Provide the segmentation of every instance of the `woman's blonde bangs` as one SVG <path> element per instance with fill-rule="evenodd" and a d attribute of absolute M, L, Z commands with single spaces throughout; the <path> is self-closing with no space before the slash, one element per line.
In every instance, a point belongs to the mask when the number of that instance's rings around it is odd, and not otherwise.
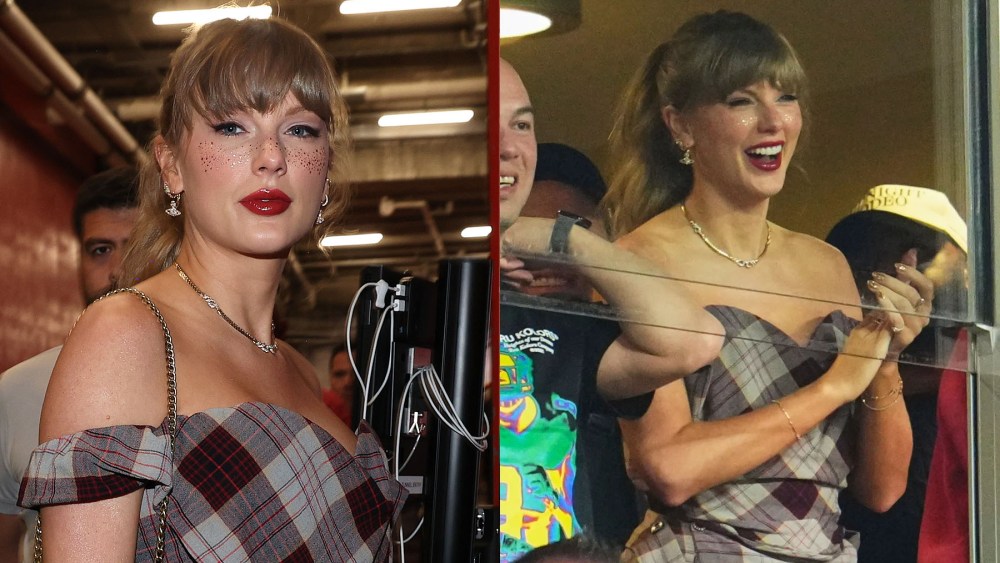
<path fill-rule="evenodd" d="M 697 73 L 688 83 L 695 85 L 687 106 L 721 102 L 734 92 L 749 85 L 765 81 L 786 92 L 797 95 L 803 103 L 807 97 L 807 81 L 804 70 L 791 46 L 780 36 L 773 36 L 762 42 L 760 36 L 754 41 L 732 42 L 705 53 L 709 57 L 700 65 L 691 65 L 687 68 Z"/>
<path fill-rule="evenodd" d="M 190 59 L 190 64 L 175 64 L 174 68 L 184 68 L 183 75 L 175 77 L 174 98 L 170 101 L 173 106 L 170 123 L 162 123 L 162 130 L 172 136 L 191 128 L 194 111 L 206 120 L 214 121 L 241 111 L 252 110 L 265 114 L 279 105 L 291 91 L 304 108 L 317 114 L 332 131 L 342 126 L 331 101 L 339 98 L 334 77 L 327 61 L 317 54 L 320 50 L 306 34 L 285 25 L 264 22 L 250 30 L 245 29 L 239 38 L 220 22 L 198 32 L 209 33 L 213 37 L 199 37 L 196 48 L 185 50 L 183 45 L 176 56 Z M 247 49 L 247 32 L 254 36 L 250 43 L 257 48 Z"/>

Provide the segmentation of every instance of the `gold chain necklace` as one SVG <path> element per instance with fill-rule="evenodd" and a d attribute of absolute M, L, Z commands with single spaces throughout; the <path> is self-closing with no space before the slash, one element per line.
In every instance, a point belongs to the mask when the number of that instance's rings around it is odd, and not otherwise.
<path fill-rule="evenodd" d="M 179 264 L 175 262 L 174 265 L 179 275 L 205 302 L 209 307 L 217 312 L 229 325 L 256 345 L 256 347 L 266 353 L 275 354 L 278 348 L 277 343 L 271 344 L 266 344 L 256 339 L 247 331 L 241 327 L 226 315 L 213 298 L 203 292 L 188 276 Z M 275 326 L 273 322 L 271 323 L 272 340 L 274 340 L 274 334 Z"/>
<path fill-rule="evenodd" d="M 766 223 L 767 235 L 764 247 L 756 258 L 750 259 L 742 259 L 736 258 L 714 244 L 710 240 L 705 234 L 701 226 L 689 216 L 684 203 L 679 206 L 686 219 L 694 231 L 710 249 L 739 266 L 743 268 L 751 268 L 756 265 L 766 252 L 771 242 L 771 229 L 769 223 Z"/>

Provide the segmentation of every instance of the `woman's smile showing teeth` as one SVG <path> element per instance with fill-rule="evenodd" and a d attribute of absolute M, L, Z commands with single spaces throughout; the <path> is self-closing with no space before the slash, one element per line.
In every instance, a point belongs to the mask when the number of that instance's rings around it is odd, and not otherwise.
<path fill-rule="evenodd" d="M 744 152 L 749 158 L 751 164 L 760 169 L 766 171 L 771 171 L 779 169 L 781 165 L 782 157 L 783 143 L 768 143 L 751 147 Z"/>

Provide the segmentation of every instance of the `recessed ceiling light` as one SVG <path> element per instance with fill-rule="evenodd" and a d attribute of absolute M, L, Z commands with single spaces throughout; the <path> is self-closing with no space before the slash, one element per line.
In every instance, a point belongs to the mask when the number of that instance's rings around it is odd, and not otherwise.
<path fill-rule="evenodd" d="M 469 109 L 455 110 L 430 111 L 418 112 L 385 114 L 379 118 L 378 123 L 379 127 L 389 127 L 423 125 L 447 124 L 454 123 L 465 123 L 471 120 L 474 114 L 473 110 Z"/>
<path fill-rule="evenodd" d="M 266 19 L 271 16 L 272 8 L 266 5 L 246 7 L 226 7 L 198 10 L 161 11 L 154 14 L 152 20 L 155 25 L 203 24 L 222 19 L 233 19 L 240 20 L 249 18 L 256 19 Z"/>
<path fill-rule="evenodd" d="M 549 18 L 540 14 L 524 10 L 508 8 L 500 8 L 500 38 L 520 37 L 541 32 L 550 28 L 553 21 Z"/>
<path fill-rule="evenodd" d="M 483 238 L 487 236 L 492 232 L 492 227 L 488 226 L 477 226 L 464 228 L 461 232 L 461 237 L 466 238 Z"/>
<path fill-rule="evenodd" d="M 324 237 L 320 243 L 321 246 L 328 247 L 362 246 L 377 244 L 382 240 L 383 236 L 381 233 L 363 233 L 365 234 L 342 235 L 332 235 Z"/>
<path fill-rule="evenodd" d="M 568 32 L 578 28 L 582 22 L 581 7 L 581 0 L 499 0 L 500 8 L 500 27 L 499 32 L 502 39 L 512 38 L 535 34 L 541 34 L 548 36 Z"/>
<path fill-rule="evenodd" d="M 452 8 L 459 4 L 461 0 L 344 0 L 340 6 L 340 13 L 345 15 L 374 13 L 442 8 Z"/>

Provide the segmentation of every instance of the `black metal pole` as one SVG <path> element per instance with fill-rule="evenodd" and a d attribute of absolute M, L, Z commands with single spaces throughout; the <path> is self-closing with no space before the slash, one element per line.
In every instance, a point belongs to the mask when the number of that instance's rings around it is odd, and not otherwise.
<path fill-rule="evenodd" d="M 459 418 L 474 435 L 482 432 L 483 388 L 488 328 L 491 266 L 488 260 L 456 260 L 442 260 L 439 267 L 437 335 L 433 363 Z M 479 452 L 467 441 L 433 417 L 431 427 L 434 444 L 427 474 L 425 518 L 429 518 L 428 541 L 423 544 L 422 561 L 438 563 L 467 563 L 471 560 L 475 518 L 476 492 L 479 476 Z"/>

